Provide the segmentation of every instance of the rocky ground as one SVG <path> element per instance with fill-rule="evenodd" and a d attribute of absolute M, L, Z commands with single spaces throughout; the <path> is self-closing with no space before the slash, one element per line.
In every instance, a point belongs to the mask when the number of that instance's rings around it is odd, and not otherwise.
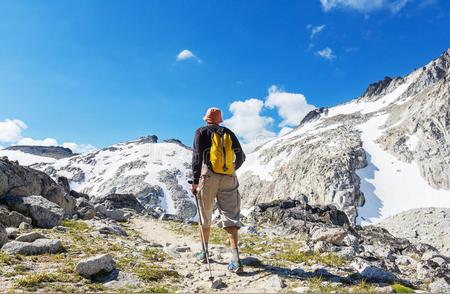
<path fill-rule="evenodd" d="M 377 224 L 377 225 L 386 229 L 397 237 L 406 238 L 413 242 L 423 242 L 434 246 L 442 252 L 442 253 L 450 256 L 450 208 L 422 208 L 420 209 L 413 209 L 388 218 Z"/>
<path fill-rule="evenodd" d="M 184 221 L 181 217 L 150 209 L 142 204 L 131 194 L 110 194 L 98 199 L 71 190 L 64 178 L 59 178 L 58 183 L 42 172 L 21 166 L 6 159 L 0 159 L 0 292 L 101 292 L 112 293 L 145 292 L 269 292 L 339 292 L 371 293 L 388 292 L 450 292 L 449 258 L 430 245 L 412 242 L 403 238 L 396 238 L 383 228 L 371 226 L 363 227 L 353 226 L 346 213 L 333 206 L 312 206 L 298 200 L 281 200 L 257 205 L 243 220 L 244 224 L 240 236 L 240 250 L 246 273 L 240 275 L 228 273 L 226 267 L 230 257 L 225 230 L 214 228 L 210 240 L 214 285 L 208 280 L 209 274 L 207 265 L 195 263 L 194 255 L 200 248 L 198 225 Z"/>

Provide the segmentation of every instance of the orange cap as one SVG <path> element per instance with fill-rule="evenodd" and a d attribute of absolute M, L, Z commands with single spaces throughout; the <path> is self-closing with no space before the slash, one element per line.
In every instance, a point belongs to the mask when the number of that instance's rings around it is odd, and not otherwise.
<path fill-rule="evenodd" d="M 220 109 L 216 107 L 212 107 L 208 109 L 203 119 L 208 123 L 213 124 L 219 124 L 223 121 L 222 118 L 222 114 Z"/>

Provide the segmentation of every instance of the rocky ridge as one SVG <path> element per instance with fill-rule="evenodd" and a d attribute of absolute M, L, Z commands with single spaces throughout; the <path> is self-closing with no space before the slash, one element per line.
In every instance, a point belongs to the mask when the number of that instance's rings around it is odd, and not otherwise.
<path fill-rule="evenodd" d="M 37 146 L 19 145 L 16 145 L 5 148 L 5 150 L 21 151 L 22 152 L 31 154 L 39 156 L 48 157 L 56 159 L 60 159 L 73 156 L 76 155 L 68 148 L 67 148 L 59 146 Z"/>
<path fill-rule="evenodd" d="M 370 85 L 363 95 L 348 103 L 331 108 L 323 108 L 311 111 L 296 129 L 261 146 L 247 156 L 247 160 L 238 172 L 245 207 L 277 199 L 301 199 L 305 197 L 313 204 L 334 204 L 347 213 L 351 221 L 359 223 L 372 223 L 409 208 L 432 206 L 450 206 L 450 185 L 450 142 L 448 134 L 450 129 L 450 49 L 437 59 L 402 78 L 388 78 Z M 401 186 L 411 181 L 415 185 Z"/>
<path fill-rule="evenodd" d="M 31 166 L 45 172 L 56 180 L 60 177 L 67 177 L 67 184 L 79 193 L 86 194 L 100 201 L 111 194 L 131 194 L 146 208 L 177 214 L 184 218 L 192 218 L 195 214 L 195 207 L 189 194 L 188 181 L 191 177 L 192 173 L 190 165 L 191 159 L 191 150 L 176 140 L 170 139 L 158 144 L 158 139 L 155 135 L 142 137 L 137 140 L 118 144 L 93 152 L 62 159 L 55 162 L 35 164 Z"/>

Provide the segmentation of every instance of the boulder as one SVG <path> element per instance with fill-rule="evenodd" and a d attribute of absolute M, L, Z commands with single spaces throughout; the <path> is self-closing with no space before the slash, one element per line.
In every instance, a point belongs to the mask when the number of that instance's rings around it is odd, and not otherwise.
<path fill-rule="evenodd" d="M 312 241 L 316 242 L 321 241 L 325 241 L 338 246 L 342 246 L 345 245 L 343 241 L 349 235 L 348 231 L 343 228 L 339 227 L 337 228 L 318 228 L 312 231 L 311 238 Z"/>
<path fill-rule="evenodd" d="M 22 231 L 28 231 L 32 230 L 32 225 L 28 223 L 24 222 L 22 222 L 19 226 L 19 230 Z"/>
<path fill-rule="evenodd" d="M 12 196 L 8 196 L 1 198 L 1 201 L 7 205 L 11 209 L 19 212 L 31 218 L 34 226 L 45 228 L 51 228 L 60 224 L 63 218 L 64 214 L 64 210 L 56 204 L 48 200 L 41 196 L 35 195 L 26 197 Z"/>
<path fill-rule="evenodd" d="M 121 222 L 129 220 L 128 219 L 123 210 L 117 209 L 108 209 L 102 204 L 96 204 L 94 208 L 97 214 L 100 216 Z"/>
<path fill-rule="evenodd" d="M 4 205 L 0 206 L 0 223 L 7 227 L 15 227 L 15 228 L 19 227 L 20 223 L 25 222 L 31 224 L 32 220 L 29 218 L 15 211 L 9 211 Z"/>
<path fill-rule="evenodd" d="M 87 200 L 89 200 L 89 196 L 86 194 L 82 193 L 72 190 L 71 190 L 69 194 L 71 196 L 77 199 L 79 198 L 83 198 Z"/>
<path fill-rule="evenodd" d="M 64 189 L 65 193 L 69 194 L 70 192 L 70 187 L 68 179 L 65 177 L 61 176 L 57 178 L 57 181 L 60 186 Z"/>
<path fill-rule="evenodd" d="M 8 239 L 15 239 L 19 234 L 19 229 L 15 228 L 6 228 L 6 234 L 8 235 Z"/>
<path fill-rule="evenodd" d="M 134 195 L 130 194 L 110 194 L 100 200 L 106 207 L 108 209 L 131 209 L 139 213 L 143 211 L 145 209 L 143 205 L 138 201 Z"/>
<path fill-rule="evenodd" d="M 20 231 L 16 228 L 11 227 L 7 227 L 6 230 L 8 238 L 9 239 L 14 239 L 18 236 L 19 232 Z"/>
<path fill-rule="evenodd" d="M 108 273 L 115 269 L 115 262 L 110 254 L 105 254 L 97 256 L 87 259 L 83 260 L 78 263 L 76 267 L 76 271 L 82 276 L 87 277 L 85 278 L 90 278 L 100 273 Z"/>
<path fill-rule="evenodd" d="M 43 239 L 47 238 L 45 236 L 38 232 L 32 232 L 25 234 L 21 235 L 15 239 L 17 240 L 15 241 L 25 242 L 29 242 L 29 243 L 33 242 L 38 239 Z"/>
<path fill-rule="evenodd" d="M 16 161 L 10 161 L 6 158 L 0 158 L 0 198 L 7 195 L 12 196 L 22 196 L 41 195 L 48 200 L 59 205 L 59 206 L 63 208 L 66 214 L 73 214 L 75 206 L 75 201 L 73 197 L 65 193 L 64 189 L 53 180 L 46 173 L 28 167 L 22 166 Z"/>
<path fill-rule="evenodd" d="M 121 236 L 128 236 L 128 235 L 125 230 L 120 227 L 116 225 L 105 225 L 99 229 L 99 232 L 103 234 L 109 234 Z"/>
<path fill-rule="evenodd" d="M 31 243 L 28 242 L 12 241 L 4 245 L 1 250 L 6 253 L 9 254 L 35 255 L 44 254 L 49 253 L 47 254 L 52 254 L 60 252 L 63 248 L 62 244 L 60 240 L 52 239 L 38 239 Z"/>
<path fill-rule="evenodd" d="M 4 226 L 0 224 L 0 247 L 2 247 L 8 240 L 8 234 Z"/>
<path fill-rule="evenodd" d="M 396 280 L 396 276 L 392 273 L 378 266 L 372 264 L 360 258 L 355 258 L 351 264 L 354 269 L 365 279 L 372 282 L 391 283 Z"/>
<path fill-rule="evenodd" d="M 94 207 L 90 202 L 83 198 L 78 198 L 76 202 L 76 206 L 77 214 L 79 218 L 85 220 L 89 220 L 94 218 L 96 214 L 95 208 Z"/>

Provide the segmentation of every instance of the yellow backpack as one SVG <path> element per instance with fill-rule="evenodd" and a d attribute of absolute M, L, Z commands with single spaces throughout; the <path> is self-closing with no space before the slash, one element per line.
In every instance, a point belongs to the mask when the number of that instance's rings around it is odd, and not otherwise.
<path fill-rule="evenodd" d="M 210 166 L 213 172 L 220 174 L 232 175 L 235 171 L 234 162 L 235 158 L 235 154 L 232 148 L 232 140 L 231 135 L 223 131 L 223 129 L 218 129 L 220 130 L 214 132 L 211 137 L 210 162 Z"/>

